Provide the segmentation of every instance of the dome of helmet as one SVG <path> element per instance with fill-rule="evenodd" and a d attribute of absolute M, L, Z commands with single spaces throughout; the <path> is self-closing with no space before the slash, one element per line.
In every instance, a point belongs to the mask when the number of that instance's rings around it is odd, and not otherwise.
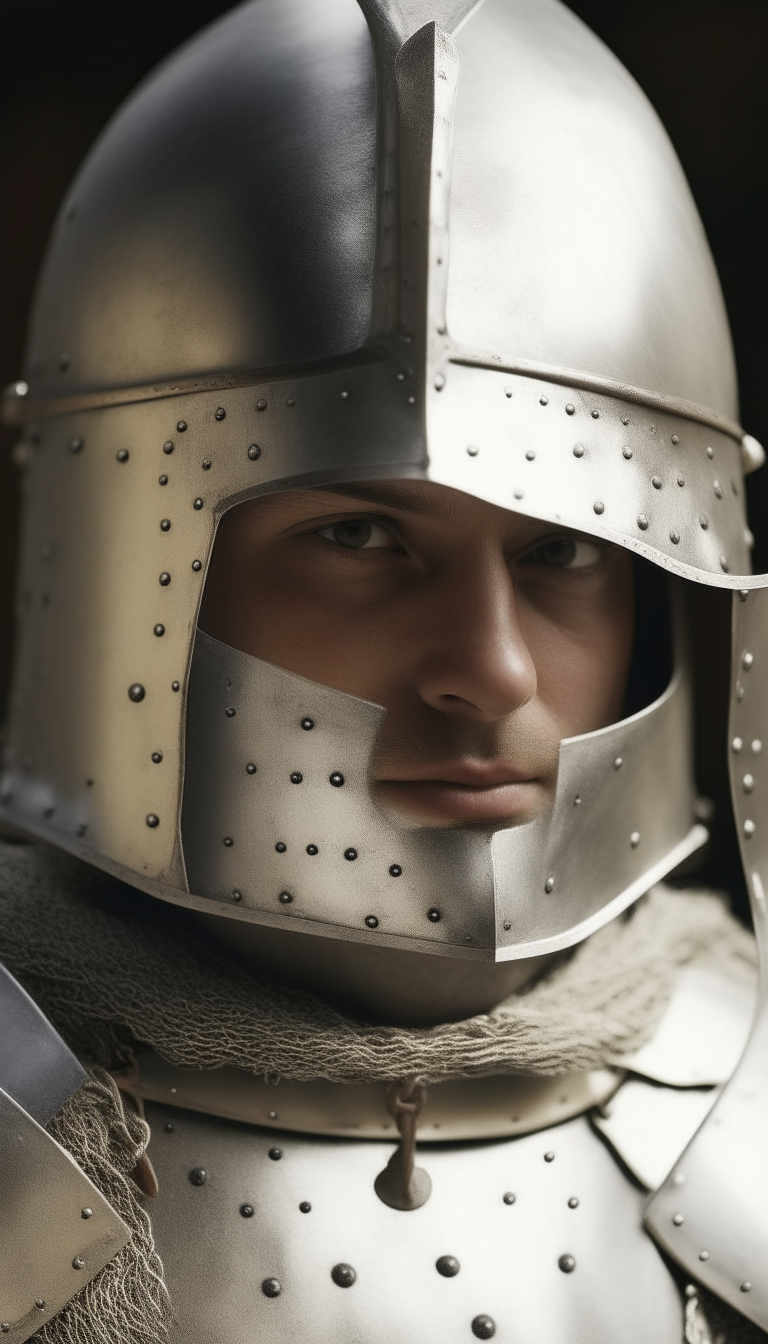
<path fill-rule="evenodd" d="M 706 239 L 681 168 L 657 117 L 631 77 L 595 36 L 557 0 L 485 0 L 484 5 L 366 0 L 366 17 L 356 0 L 251 0 L 204 31 L 152 74 L 111 122 L 79 174 L 62 208 L 43 270 L 31 327 L 26 375 L 34 398 L 248 370 L 300 365 L 350 353 L 381 337 L 374 316 L 374 283 L 401 284 L 383 239 L 373 38 L 397 16 L 404 34 L 432 18 L 455 26 L 459 57 L 447 265 L 447 320 L 453 340 L 499 359 L 570 370 L 707 406 L 721 416 L 736 418 L 736 386 L 727 320 Z"/>

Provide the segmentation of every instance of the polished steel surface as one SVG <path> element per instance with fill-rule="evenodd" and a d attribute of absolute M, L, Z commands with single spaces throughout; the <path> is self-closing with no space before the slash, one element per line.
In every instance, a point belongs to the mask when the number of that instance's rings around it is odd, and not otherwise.
<path fill-rule="evenodd" d="M 143 1048 L 136 1051 L 136 1072 L 131 1075 L 131 1090 L 145 1100 L 164 1103 L 216 1117 L 295 1132 L 361 1139 L 392 1139 L 397 1131 L 387 1104 L 388 1086 L 373 1084 L 336 1084 L 322 1080 L 302 1084 L 283 1079 L 276 1085 L 235 1068 L 202 1071 L 179 1068 L 166 1062 L 151 1050 Z M 608 1102 L 621 1083 L 623 1071 L 606 1069 L 552 1078 L 507 1075 L 478 1079 L 453 1081 L 431 1085 L 417 1123 L 417 1142 L 427 1143 L 512 1136 L 546 1128 Z"/>
<path fill-rule="evenodd" d="M 681 669 L 659 702 L 622 723 L 561 743 L 557 793 L 552 814 L 529 824 L 491 834 L 471 829 L 408 829 L 393 822 L 378 808 L 371 791 L 371 757 L 384 712 L 380 707 L 296 675 L 238 651 L 198 631 L 191 671 L 182 839 L 190 889 L 199 896 L 236 906 L 242 918 L 338 936 L 338 930 L 365 941 L 505 960 L 568 947 L 618 913 L 705 839 L 703 828 L 692 825 L 695 797 L 690 771 L 688 682 Z M 658 769 L 666 780 L 663 795 L 652 782 Z M 590 857 L 588 864 L 574 865 L 574 851 Z M 428 918 L 429 909 L 441 911 L 439 921 Z"/>
<path fill-rule="evenodd" d="M 729 730 L 732 795 L 758 946 L 761 976 L 756 1015 L 751 1035 L 731 1081 L 650 1206 L 646 1222 L 658 1241 L 692 1274 L 764 1330 L 768 1328 L 768 1152 L 768 973 L 768 916 L 765 893 L 768 888 L 768 827 L 765 809 L 766 773 L 762 765 L 763 743 L 768 741 L 768 705 L 766 701 L 766 675 L 768 671 L 768 590 L 734 595 L 732 692 Z"/>
<path fill-rule="evenodd" d="M 226 1336 L 228 1344 L 281 1344 L 296 1338 L 311 1344 L 406 1344 L 461 1344 L 474 1338 L 472 1322 L 489 1315 L 501 1344 L 649 1344 L 681 1344 L 682 1310 L 677 1287 L 641 1224 L 643 1198 L 583 1118 L 516 1140 L 431 1146 L 416 1155 L 433 1180 L 431 1200 L 417 1211 L 397 1212 L 378 1200 L 372 1185 L 391 1146 L 385 1143 L 312 1138 L 261 1130 L 150 1103 L 151 1154 L 161 1189 L 153 1210 L 153 1228 L 177 1316 L 172 1344 L 207 1344 Z M 338 1269 L 350 1265 L 356 1278 L 346 1287 Z"/>
<path fill-rule="evenodd" d="M 591 1117 L 593 1125 L 607 1141 L 637 1181 L 649 1191 L 655 1191 L 661 1186 L 684 1149 L 714 1106 L 720 1091 L 717 1087 L 670 1087 L 630 1076 L 608 1104 Z"/>
<path fill-rule="evenodd" d="M 0 1089 L 0 1331 L 9 1344 L 21 1344 L 57 1313 L 130 1240 L 127 1227 L 73 1160 L 7 1093 Z"/>
<path fill-rule="evenodd" d="M 85 1079 L 85 1070 L 28 994 L 0 963 L 0 1087 L 40 1125 L 45 1125 L 48 1121 Z"/>

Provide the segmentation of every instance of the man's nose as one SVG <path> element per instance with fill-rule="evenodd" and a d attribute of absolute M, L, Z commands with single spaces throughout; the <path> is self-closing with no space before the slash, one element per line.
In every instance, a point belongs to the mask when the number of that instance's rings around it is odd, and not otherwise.
<path fill-rule="evenodd" d="M 446 577 L 434 594 L 430 618 L 420 640 L 423 652 L 417 668 L 417 691 L 424 702 L 446 714 L 493 722 L 514 712 L 533 698 L 537 688 L 536 668 L 520 626 L 516 593 L 506 564 L 502 561 L 463 571 L 460 576 Z"/>

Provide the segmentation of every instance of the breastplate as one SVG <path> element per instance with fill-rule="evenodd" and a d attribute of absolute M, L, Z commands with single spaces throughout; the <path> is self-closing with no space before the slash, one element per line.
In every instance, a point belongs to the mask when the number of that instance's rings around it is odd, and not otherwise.
<path fill-rule="evenodd" d="M 150 1102 L 146 1112 L 152 1128 L 151 1155 L 161 1191 L 150 1212 L 174 1307 L 172 1344 L 416 1344 L 466 1344 L 491 1337 L 508 1344 L 680 1344 L 684 1334 L 680 1293 L 665 1263 L 641 1225 L 644 1192 L 623 1171 L 586 1116 L 515 1138 L 428 1145 L 418 1153 L 432 1180 L 432 1196 L 422 1208 L 404 1213 L 385 1206 L 374 1192 L 374 1181 L 392 1151 L 392 1143 L 282 1132 Z"/>

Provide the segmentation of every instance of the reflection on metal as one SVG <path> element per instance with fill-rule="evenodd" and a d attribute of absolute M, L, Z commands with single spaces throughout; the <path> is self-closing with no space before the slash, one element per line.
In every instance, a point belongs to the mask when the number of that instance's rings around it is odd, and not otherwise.
<path fill-rule="evenodd" d="M 45 1125 L 86 1078 L 84 1069 L 32 999 L 4 967 L 0 966 L 0 1087 L 40 1125 Z"/>
<path fill-rule="evenodd" d="M 205 1072 L 179 1068 L 165 1062 L 149 1049 L 137 1050 L 138 1077 L 131 1077 L 131 1087 L 145 1100 L 167 1103 L 213 1116 L 267 1127 L 335 1137 L 393 1139 L 396 1128 L 386 1106 L 385 1085 L 338 1085 L 328 1082 L 296 1083 L 282 1079 L 278 1088 L 242 1071 L 228 1068 Z M 417 1126 L 418 1143 L 426 1143 L 514 1136 L 553 1126 L 607 1102 L 621 1082 L 621 1071 L 603 1070 L 545 1079 L 510 1075 L 432 1084 Z"/>
<path fill-rule="evenodd" d="M 72 1159 L 6 1092 L 0 1090 L 0 1179 L 2 1183 L 2 1216 L 0 1220 L 0 1331 L 9 1344 L 20 1344 L 38 1331 L 52 1317 L 129 1241 L 129 1230 Z"/>
<path fill-rule="evenodd" d="M 639 1182 L 649 1191 L 654 1191 L 662 1184 L 682 1151 L 713 1106 L 718 1096 L 718 1089 L 683 1086 L 678 1089 L 631 1077 L 622 1085 L 602 1114 L 598 1111 L 591 1117 L 593 1123 Z"/>
<path fill-rule="evenodd" d="M 697 1279 L 763 1329 L 768 1329 L 768 1280 L 764 1272 L 768 1257 L 768 1148 L 765 1141 L 768 1122 L 768 920 L 765 893 L 768 888 L 768 831 L 762 799 L 768 779 L 762 764 L 762 742 L 768 739 L 768 716 L 765 689 L 768 666 L 768 590 L 734 595 L 732 691 L 729 733 L 735 748 L 730 754 L 732 793 L 759 952 L 761 979 L 755 1023 L 738 1067 L 722 1095 L 648 1209 L 647 1223 L 657 1240 Z M 750 790 L 744 789 L 745 758 L 749 762 Z"/>
<path fill-rule="evenodd" d="M 388 1148 L 384 1144 L 280 1135 L 280 1160 L 269 1160 L 275 1133 L 150 1104 L 151 1156 L 159 1175 L 160 1194 L 153 1208 L 153 1228 L 175 1308 L 178 1340 L 227 1338 L 228 1344 L 278 1344 L 305 1337 L 311 1320 L 313 1344 L 334 1344 L 341 1339 L 365 1339 L 368 1344 L 390 1344 L 394 1340 L 470 1340 L 475 1319 L 492 1317 L 499 1339 L 522 1339 L 528 1344 L 616 1344 L 679 1344 L 683 1334 L 681 1298 L 663 1260 L 641 1226 L 642 1196 L 583 1117 L 548 1132 L 509 1141 L 433 1146 L 425 1158 L 434 1187 L 426 1205 L 408 1213 L 389 1208 L 376 1197 L 373 1184 Z M 347 1288 L 332 1272 L 340 1265 L 352 1266 L 356 1280 Z M 202 1165 L 208 1174 L 204 1186 L 189 1182 L 190 1169 Z M 458 1263 L 458 1272 L 445 1274 L 437 1263 L 445 1256 Z M 267 1298 L 261 1284 L 276 1279 L 280 1292 Z"/>

